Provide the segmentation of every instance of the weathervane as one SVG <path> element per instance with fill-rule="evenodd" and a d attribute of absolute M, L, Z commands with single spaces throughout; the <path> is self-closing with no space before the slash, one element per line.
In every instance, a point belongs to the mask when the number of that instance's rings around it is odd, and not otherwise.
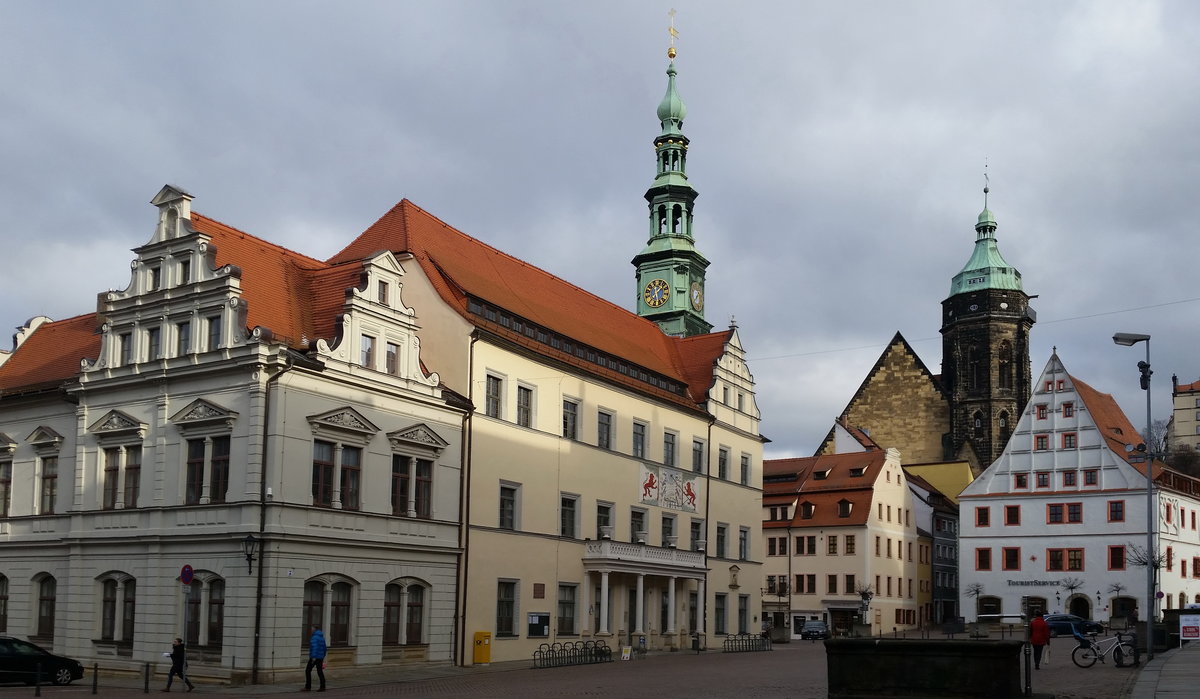
<path fill-rule="evenodd" d="M 985 197 L 984 204 L 984 208 L 987 209 L 987 204 L 988 194 L 990 190 L 990 180 L 988 172 L 988 166 L 987 159 L 985 156 L 985 169 L 984 174 L 985 182 L 985 186 L 983 190 Z"/>
<path fill-rule="evenodd" d="M 675 47 L 675 41 L 679 35 L 678 31 L 674 28 L 674 18 L 677 13 L 675 9 L 671 8 L 668 13 L 670 20 L 668 30 L 670 38 L 670 44 L 667 54 L 669 59 L 674 59 L 677 53 Z"/>

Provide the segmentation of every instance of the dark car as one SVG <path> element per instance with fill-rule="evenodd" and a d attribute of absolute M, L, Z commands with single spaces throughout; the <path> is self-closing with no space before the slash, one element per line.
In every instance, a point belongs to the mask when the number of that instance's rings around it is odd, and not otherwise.
<path fill-rule="evenodd" d="M 83 666 L 77 661 L 61 656 L 55 655 L 30 642 L 7 636 L 0 636 L 0 682 L 21 682 L 32 685 L 36 681 L 38 669 L 40 664 L 41 682 L 59 685 L 66 685 L 83 677 L 84 671 Z"/>
<path fill-rule="evenodd" d="M 812 620 L 804 623 L 800 633 L 800 638 L 804 640 L 814 639 L 819 640 L 828 639 L 830 636 L 828 626 L 824 621 Z"/>
<path fill-rule="evenodd" d="M 1070 614 L 1046 614 L 1045 619 L 1052 637 L 1073 635 L 1073 628 L 1084 634 L 1101 633 L 1105 630 L 1102 624 L 1091 620 L 1086 620 L 1078 616 Z"/>

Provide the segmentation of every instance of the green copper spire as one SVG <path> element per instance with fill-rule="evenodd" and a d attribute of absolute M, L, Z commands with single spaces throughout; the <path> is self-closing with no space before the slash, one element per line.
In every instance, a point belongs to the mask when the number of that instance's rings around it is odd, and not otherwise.
<path fill-rule="evenodd" d="M 676 91 L 676 68 L 672 59 L 667 69 L 668 81 L 667 92 L 656 110 L 662 133 L 655 139 L 656 175 L 645 196 L 649 206 L 649 237 L 645 248 L 631 261 L 637 268 L 637 314 L 656 322 L 665 333 L 678 336 L 688 336 L 707 333 L 712 329 L 703 316 L 705 271 L 709 263 L 694 246 L 693 229 L 693 209 L 697 193 L 688 180 L 686 166 L 689 141 L 682 131 L 686 108 Z M 668 59 L 675 58 L 674 46 L 668 52 Z M 672 39 L 678 34 L 672 30 Z"/>
<path fill-rule="evenodd" d="M 950 295 L 987 289 L 1023 290 L 1020 272 L 1006 262 L 999 252 L 995 235 L 997 223 L 993 214 L 987 207 L 987 196 L 990 190 L 988 186 L 984 186 L 984 209 L 980 214 L 975 227 L 977 237 L 973 253 L 962 270 L 953 278 Z"/>
<path fill-rule="evenodd" d="M 667 90 L 657 109 L 657 115 L 661 123 L 663 136 L 682 136 L 683 121 L 686 116 L 686 107 L 677 92 L 675 83 L 676 71 L 672 60 L 667 69 L 668 81 Z"/>

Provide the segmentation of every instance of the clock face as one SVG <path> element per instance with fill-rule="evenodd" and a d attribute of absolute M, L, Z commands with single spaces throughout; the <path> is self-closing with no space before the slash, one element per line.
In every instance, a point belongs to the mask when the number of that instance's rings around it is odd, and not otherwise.
<path fill-rule="evenodd" d="M 703 290 L 699 282 L 693 282 L 690 288 L 690 303 L 693 309 L 700 312 L 703 308 L 704 301 Z"/>
<path fill-rule="evenodd" d="M 646 304 L 652 308 L 657 308 L 665 304 L 669 297 L 670 291 L 669 286 L 666 281 L 659 279 L 654 279 L 647 284 L 644 290 L 643 294 Z"/>

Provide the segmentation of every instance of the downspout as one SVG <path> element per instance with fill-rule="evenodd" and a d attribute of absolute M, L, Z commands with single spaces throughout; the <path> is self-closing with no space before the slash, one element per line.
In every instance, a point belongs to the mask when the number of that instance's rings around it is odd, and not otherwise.
<path fill-rule="evenodd" d="M 268 436 L 270 427 L 271 387 L 282 375 L 293 367 L 289 357 L 285 355 L 285 366 L 267 379 L 264 388 L 264 405 L 261 450 L 262 455 L 259 502 L 259 524 L 258 528 L 259 548 L 259 565 L 256 584 L 253 647 L 251 675 L 251 684 L 257 684 L 259 679 L 260 643 L 265 562 L 267 547 L 265 537 L 267 494 L 267 472 Z"/>
<path fill-rule="evenodd" d="M 465 625 L 467 617 L 467 583 L 469 559 L 465 554 L 468 550 L 470 534 L 469 522 L 471 501 L 472 429 L 472 419 L 474 411 L 473 393 L 474 385 L 473 376 L 474 346 L 478 339 L 473 332 L 469 345 L 468 356 L 467 399 L 471 406 L 463 417 L 462 452 L 459 459 L 463 469 L 460 478 L 460 543 L 458 556 L 459 562 L 459 579 L 458 590 L 460 614 L 457 625 L 460 637 L 453 662 L 457 665 L 466 665 L 465 661 L 467 638 L 467 630 Z"/>
<path fill-rule="evenodd" d="M 710 546 L 707 539 L 709 527 L 715 526 L 711 519 L 712 486 L 711 463 L 712 431 L 716 416 L 709 414 L 707 430 L 707 442 L 709 446 L 709 462 L 705 471 L 706 488 L 705 507 L 705 529 L 706 543 L 705 548 L 704 599 L 699 600 L 699 606 L 697 624 L 700 628 L 700 634 L 704 641 L 704 647 L 707 648 L 707 613 L 708 609 L 707 598 L 710 593 L 716 595 L 710 584 L 708 562 Z"/>

